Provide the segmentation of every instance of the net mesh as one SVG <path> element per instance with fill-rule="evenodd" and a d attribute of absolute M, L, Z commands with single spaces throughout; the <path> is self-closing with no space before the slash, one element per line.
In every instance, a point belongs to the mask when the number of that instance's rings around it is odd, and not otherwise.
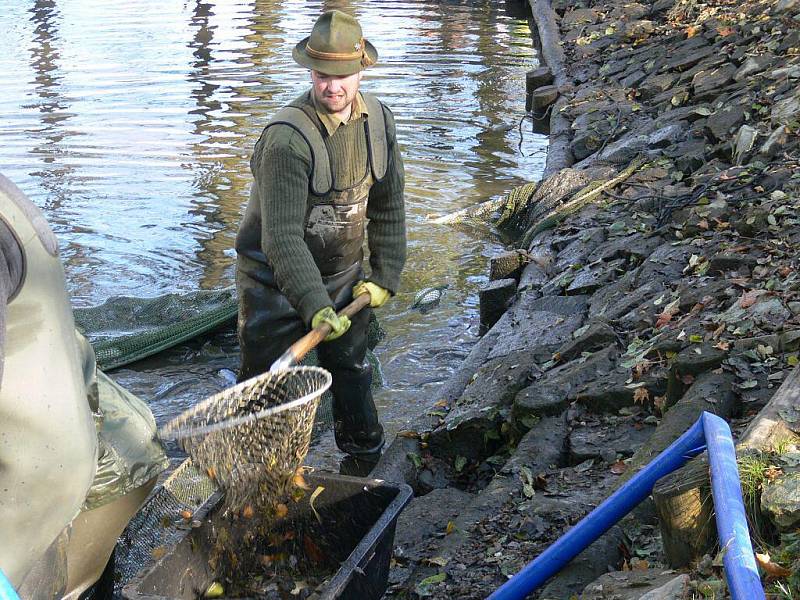
<path fill-rule="evenodd" d="M 238 313 L 235 287 L 217 290 L 204 290 L 181 294 L 168 294 L 152 298 L 116 296 L 97 306 L 73 309 L 76 325 L 93 345 L 99 369 L 106 371 L 121 367 L 155 354 L 225 325 L 234 325 Z M 386 335 L 372 312 L 367 333 L 367 357 L 373 368 L 373 387 L 380 387 L 382 383 L 380 363 L 372 350 Z M 324 393 L 317 411 L 317 434 L 322 434 L 333 422 L 331 393 Z M 317 365 L 316 354 L 313 350 L 301 364 L 305 366 Z"/>
<path fill-rule="evenodd" d="M 186 533 L 181 529 L 191 525 L 180 515 L 194 513 L 209 500 L 217 488 L 206 474 L 192 463 L 190 458 L 180 464 L 161 485 L 157 486 L 150 497 L 131 520 L 118 541 L 115 551 L 115 598 L 121 598 L 122 588 L 146 565 L 150 564 L 169 544 L 173 543 Z"/>
<path fill-rule="evenodd" d="M 319 398 L 331 383 L 331 374 L 319 367 L 299 367 L 279 372 L 268 372 L 223 391 L 194 406 L 166 425 L 160 432 L 163 438 L 178 440 L 191 457 L 194 465 L 206 471 L 210 478 L 226 492 L 225 499 L 228 509 L 237 510 L 250 503 L 264 505 L 289 493 L 294 476 L 308 452 Z"/>

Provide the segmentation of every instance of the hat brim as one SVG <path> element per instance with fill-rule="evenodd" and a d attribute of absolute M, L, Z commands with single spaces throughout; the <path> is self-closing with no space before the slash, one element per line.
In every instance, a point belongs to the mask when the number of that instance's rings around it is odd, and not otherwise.
<path fill-rule="evenodd" d="M 298 43 L 294 48 L 292 52 L 293 59 L 302 66 L 329 75 L 345 76 L 354 74 L 366 68 L 362 63 L 361 59 L 357 59 L 348 61 L 338 60 L 325 60 L 309 57 L 306 48 L 310 35 Z M 364 40 L 365 48 L 365 52 L 371 64 L 377 63 L 378 54 L 376 49 L 369 41 Z"/>

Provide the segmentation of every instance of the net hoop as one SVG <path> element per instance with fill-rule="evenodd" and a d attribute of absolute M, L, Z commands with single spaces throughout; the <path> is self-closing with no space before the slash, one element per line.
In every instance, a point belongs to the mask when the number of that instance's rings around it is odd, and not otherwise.
<path fill-rule="evenodd" d="M 324 368 L 309 366 L 311 367 L 295 367 L 285 371 L 267 372 L 239 383 L 208 398 L 188 409 L 170 421 L 159 430 L 160 439 L 178 441 L 183 439 L 192 438 L 251 423 L 298 407 L 318 399 L 332 384 L 332 375 Z M 210 424 L 195 424 L 195 421 L 201 420 L 209 414 L 209 409 L 225 398 L 240 394 L 244 391 L 265 380 L 264 385 L 268 385 L 271 381 L 288 375 L 297 376 L 304 375 L 313 377 L 315 373 L 323 376 L 319 388 L 297 399 L 253 413 L 225 419 L 219 422 Z"/>

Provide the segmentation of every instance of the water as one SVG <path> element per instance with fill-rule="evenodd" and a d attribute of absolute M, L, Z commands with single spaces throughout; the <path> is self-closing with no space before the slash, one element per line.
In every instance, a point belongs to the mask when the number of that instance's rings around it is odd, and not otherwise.
<path fill-rule="evenodd" d="M 520 153 L 517 123 L 524 110 L 524 71 L 536 66 L 527 22 L 507 15 L 504 4 L 492 1 L 359 0 L 328 2 L 297 0 L 144 0 L 110 3 L 103 0 L 0 0 L 0 170 L 22 188 L 45 212 L 60 242 L 70 292 L 76 307 L 97 304 L 114 295 L 148 296 L 233 285 L 235 259 L 232 246 L 251 182 L 248 161 L 254 143 L 270 115 L 309 86 L 308 73 L 291 60 L 291 47 L 308 33 L 319 12 L 335 7 L 355 14 L 380 55 L 378 65 L 367 70 L 361 87 L 380 96 L 394 111 L 405 160 L 409 255 L 400 294 L 378 313 L 389 336 L 378 349 L 386 385 L 376 398 L 391 433 L 428 403 L 435 390 L 461 362 L 477 336 L 477 291 L 486 280 L 488 258 L 502 250 L 502 243 L 489 231 L 460 231 L 425 220 L 502 194 L 537 177 L 543 167 L 545 138 L 527 132 Z M 227 333 L 114 374 L 115 378 L 148 400 L 160 423 L 207 394 L 226 386 L 237 363 L 234 335 Z M 443 283 L 450 284 L 440 308 L 424 315 L 409 309 L 417 289 Z"/>

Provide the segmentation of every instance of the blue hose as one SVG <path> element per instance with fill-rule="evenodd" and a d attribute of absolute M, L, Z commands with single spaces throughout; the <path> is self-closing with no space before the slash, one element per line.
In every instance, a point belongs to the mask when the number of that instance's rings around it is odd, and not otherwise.
<path fill-rule="evenodd" d="M 1 569 L 0 570 L 0 600 L 20 600 L 18 595 L 14 588 Z"/>
<path fill-rule="evenodd" d="M 609 529 L 651 493 L 653 487 L 658 479 L 678 468 L 705 449 L 702 423 L 699 419 L 694 425 L 614 493 L 518 573 L 489 596 L 489 600 L 520 600 L 536 589 L 565 566 L 571 560 Z"/>
<path fill-rule="evenodd" d="M 765 598 L 758 574 L 750 542 L 740 486 L 734 445 L 726 422 L 715 415 L 704 412 L 698 420 L 681 436 L 620 488 L 535 559 L 489 596 L 489 600 L 521 600 L 534 591 L 610 528 L 650 494 L 654 485 L 660 478 L 683 465 L 708 447 L 712 473 L 712 491 L 715 503 L 719 536 L 726 546 L 724 560 L 726 575 L 733 600 L 759 600 Z"/>
<path fill-rule="evenodd" d="M 718 535 L 720 545 L 723 549 L 723 560 L 727 582 L 733 600 L 761 600 L 765 598 L 752 548 L 743 501 L 734 445 L 729 427 L 726 421 L 708 412 L 704 412 L 702 418 L 705 437 L 708 447 L 712 492 L 714 502 Z"/>

